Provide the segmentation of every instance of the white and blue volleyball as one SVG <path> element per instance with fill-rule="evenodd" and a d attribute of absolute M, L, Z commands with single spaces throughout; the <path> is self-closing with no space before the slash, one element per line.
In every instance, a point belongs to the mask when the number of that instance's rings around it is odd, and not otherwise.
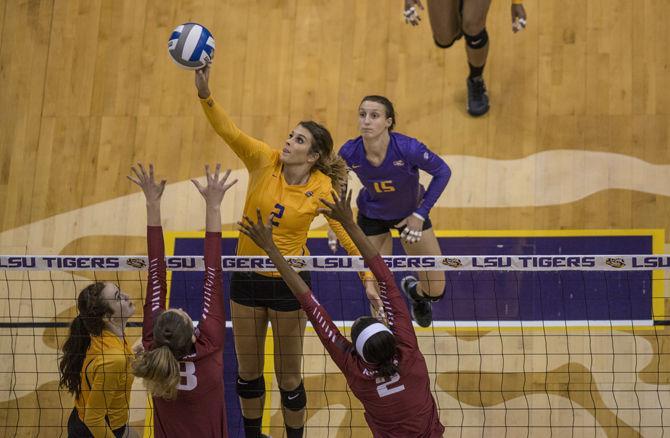
<path fill-rule="evenodd" d="M 172 60 L 178 65 L 183 68 L 191 70 L 196 70 L 205 66 L 213 57 L 215 49 L 215 42 L 210 32 L 202 25 L 195 23 L 186 23 L 176 27 L 173 31 L 169 39 L 168 46 L 168 51 Z"/>

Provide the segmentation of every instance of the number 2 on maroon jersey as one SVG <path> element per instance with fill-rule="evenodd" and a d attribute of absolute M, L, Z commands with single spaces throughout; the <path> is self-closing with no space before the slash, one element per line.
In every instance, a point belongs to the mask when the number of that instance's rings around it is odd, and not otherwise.
<path fill-rule="evenodd" d="M 380 397 L 384 397 L 402 391 L 406 388 L 402 384 L 394 387 L 390 386 L 399 381 L 400 377 L 398 372 L 390 377 L 388 381 L 385 377 L 379 377 L 376 379 L 377 387 L 377 391 Z"/>

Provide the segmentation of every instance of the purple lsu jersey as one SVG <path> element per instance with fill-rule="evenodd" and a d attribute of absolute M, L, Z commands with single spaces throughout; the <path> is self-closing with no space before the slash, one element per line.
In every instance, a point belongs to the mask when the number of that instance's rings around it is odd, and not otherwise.
<path fill-rule="evenodd" d="M 357 198 L 357 205 L 361 214 L 372 219 L 390 220 L 403 219 L 415 212 L 426 218 L 446 186 L 451 176 L 451 170 L 447 164 L 418 140 L 395 132 L 390 132 L 390 139 L 385 158 L 380 166 L 373 166 L 367 159 L 362 136 L 348 141 L 340 148 L 339 154 L 346 162 L 349 168 L 355 172 L 363 186 Z M 433 176 L 427 191 L 419 182 L 419 168 Z"/>

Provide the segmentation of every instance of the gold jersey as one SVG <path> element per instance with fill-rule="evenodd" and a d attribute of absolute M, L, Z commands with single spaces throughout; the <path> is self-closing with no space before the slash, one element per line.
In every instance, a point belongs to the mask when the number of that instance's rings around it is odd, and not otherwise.
<path fill-rule="evenodd" d="M 113 333 L 104 329 L 101 336 L 91 336 L 91 343 L 87 351 L 81 373 L 81 393 L 74 402 L 80 418 L 90 430 L 95 438 L 114 438 L 113 430 L 120 428 L 128 422 L 130 394 L 134 378 L 131 368 L 131 363 L 134 356 L 128 344 Z M 105 416 L 109 420 L 108 425 Z"/>
<path fill-rule="evenodd" d="M 333 187 L 331 179 L 318 170 L 314 169 L 305 185 L 290 185 L 284 179 L 279 151 L 272 148 L 267 144 L 244 133 L 235 125 L 220 105 L 210 96 L 206 99 L 201 99 L 201 104 L 208 119 L 216 131 L 244 163 L 249 173 L 249 179 L 244 214 L 255 221 L 257 216 L 256 209 L 260 208 L 263 219 L 267 220 L 270 213 L 274 213 L 273 239 L 283 256 L 295 256 L 310 255 L 306 245 L 308 231 L 312 222 L 318 214 L 317 209 L 325 206 L 318 200 L 322 198 L 332 200 L 331 191 Z M 361 255 L 339 222 L 327 218 L 329 225 L 337 235 L 342 245 L 350 255 Z M 248 236 L 240 234 L 237 250 L 237 255 L 265 255 L 264 251 L 255 244 Z"/>

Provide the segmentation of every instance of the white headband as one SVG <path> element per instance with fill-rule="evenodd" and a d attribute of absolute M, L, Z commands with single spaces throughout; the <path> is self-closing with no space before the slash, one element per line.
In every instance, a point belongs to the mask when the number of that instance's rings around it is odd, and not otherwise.
<path fill-rule="evenodd" d="M 372 324 L 367 327 L 361 332 L 357 338 L 356 343 L 356 349 L 358 353 L 365 362 L 368 362 L 364 356 L 363 351 L 364 346 L 368 339 L 377 333 L 386 331 L 392 334 L 392 332 L 382 323 L 377 322 Z"/>

